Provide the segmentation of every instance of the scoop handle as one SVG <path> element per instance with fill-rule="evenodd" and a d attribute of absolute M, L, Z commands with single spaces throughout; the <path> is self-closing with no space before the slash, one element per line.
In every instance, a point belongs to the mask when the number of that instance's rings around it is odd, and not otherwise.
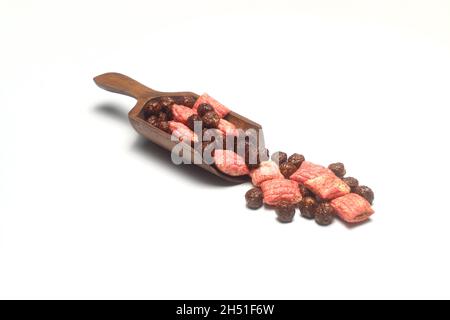
<path fill-rule="evenodd" d="M 125 75 L 118 73 L 105 73 L 94 78 L 94 82 L 101 88 L 108 91 L 125 95 L 138 99 L 150 97 L 154 95 L 158 95 L 160 93 L 154 90 L 147 87 L 135 80 Z"/>

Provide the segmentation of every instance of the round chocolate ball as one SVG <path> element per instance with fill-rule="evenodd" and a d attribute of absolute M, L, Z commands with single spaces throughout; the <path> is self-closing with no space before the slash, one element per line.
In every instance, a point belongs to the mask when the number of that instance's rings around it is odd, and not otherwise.
<path fill-rule="evenodd" d="M 298 168 L 292 163 L 288 162 L 284 162 L 286 163 L 282 163 L 279 167 L 280 171 L 286 179 L 289 179 L 290 176 L 297 171 Z"/>
<path fill-rule="evenodd" d="M 334 216 L 334 210 L 330 204 L 326 202 L 324 202 L 317 205 L 315 212 L 315 219 L 316 223 L 322 226 L 326 226 L 331 224 L 333 222 Z"/>
<path fill-rule="evenodd" d="M 261 189 L 259 188 L 253 188 L 249 190 L 248 190 L 245 195 L 247 206 L 249 208 L 253 209 L 257 209 L 263 206 L 263 193 Z"/>
<path fill-rule="evenodd" d="M 203 104 L 200 104 L 197 110 L 197 114 L 198 113 L 200 117 L 202 117 L 208 112 L 214 111 L 214 109 L 210 104 L 206 103 L 201 103 Z"/>
<path fill-rule="evenodd" d="M 208 128 L 217 128 L 220 120 L 220 118 L 216 112 L 214 111 L 210 111 L 206 113 L 205 113 L 203 117 L 202 118 L 203 124 Z"/>
<path fill-rule="evenodd" d="M 346 174 L 346 170 L 344 165 L 343 163 L 337 162 L 338 163 L 333 163 L 328 166 L 329 169 L 338 177 L 342 178 Z"/>
<path fill-rule="evenodd" d="M 359 184 L 358 180 L 356 178 L 350 177 L 346 177 L 342 179 L 352 190 L 358 186 Z"/>
<path fill-rule="evenodd" d="M 286 153 L 281 151 L 274 153 L 271 157 L 272 161 L 273 161 L 279 165 L 280 165 L 287 162 L 287 158 L 288 158 Z"/>
<path fill-rule="evenodd" d="M 277 220 L 282 223 L 288 223 L 292 222 L 295 214 L 295 206 L 287 202 L 281 202 L 277 207 L 276 205 Z"/>
<path fill-rule="evenodd" d="M 288 162 L 289 162 L 295 165 L 297 169 L 298 169 L 305 160 L 305 158 L 304 156 L 300 154 L 295 153 L 288 158 Z"/>
<path fill-rule="evenodd" d="M 301 216 L 307 219 L 314 219 L 315 215 L 315 211 L 318 204 L 314 197 L 308 196 L 304 196 L 306 197 L 303 197 L 299 204 L 299 208 L 300 210 Z"/>
<path fill-rule="evenodd" d="M 143 108 L 144 116 L 147 118 L 153 115 L 157 115 L 161 112 L 162 108 L 162 106 L 159 101 L 155 100 L 150 100 L 152 101 L 147 102 Z"/>
<path fill-rule="evenodd" d="M 197 121 L 197 127 L 198 125 L 202 126 L 202 119 L 196 114 L 192 114 L 187 120 L 187 125 L 190 129 L 194 131 L 195 129 L 195 125 Z"/>
<path fill-rule="evenodd" d="M 171 133 L 170 126 L 169 128 L 169 123 L 166 121 L 160 121 L 158 125 L 158 128 L 168 133 Z"/>
<path fill-rule="evenodd" d="M 156 115 L 151 115 L 147 120 L 147 122 L 154 126 L 157 126 L 159 122 L 160 121 L 158 116 Z"/>
<path fill-rule="evenodd" d="M 374 199 L 374 193 L 371 188 L 370 188 L 366 186 L 357 186 L 351 191 L 361 196 L 367 200 L 370 204 L 372 204 Z"/>

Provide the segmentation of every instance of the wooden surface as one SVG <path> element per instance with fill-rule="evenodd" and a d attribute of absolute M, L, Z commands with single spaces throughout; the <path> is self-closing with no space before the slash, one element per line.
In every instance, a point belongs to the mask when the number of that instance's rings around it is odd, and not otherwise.
<path fill-rule="evenodd" d="M 162 92 L 153 90 L 134 80 L 120 73 L 105 73 L 94 78 L 95 83 L 101 88 L 111 92 L 127 95 L 136 99 L 137 103 L 133 109 L 128 114 L 130 123 L 137 132 L 158 145 L 171 152 L 173 147 L 179 142 L 171 141 L 171 135 L 155 127 L 146 121 L 141 115 L 142 108 L 149 100 L 165 96 L 185 96 L 189 95 L 198 98 L 197 94 L 190 92 Z M 255 129 L 262 129 L 260 125 L 232 111 L 224 118 L 237 126 L 236 127 L 245 130 L 252 128 Z M 234 177 L 224 174 L 211 165 L 204 163 L 197 165 L 205 170 L 229 182 L 236 183 L 242 183 L 248 181 L 248 177 Z M 194 156 L 195 150 L 191 147 L 191 155 Z M 171 161 L 169 157 L 167 161 Z"/>

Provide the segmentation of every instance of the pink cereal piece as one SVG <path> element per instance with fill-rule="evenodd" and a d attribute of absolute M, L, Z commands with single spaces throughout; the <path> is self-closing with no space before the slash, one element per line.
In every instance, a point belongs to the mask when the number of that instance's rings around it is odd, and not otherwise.
<path fill-rule="evenodd" d="M 331 174 L 325 174 L 312 179 L 307 180 L 304 185 L 314 193 L 323 199 L 329 200 L 337 198 L 345 195 L 346 194 L 350 193 L 350 188 L 345 182 L 340 179 L 333 173 Z"/>
<path fill-rule="evenodd" d="M 267 180 L 261 184 L 261 188 L 263 192 L 264 196 L 264 203 L 272 206 L 276 206 L 283 202 L 287 202 L 291 204 L 296 204 L 300 202 L 302 198 L 299 188 L 298 184 L 294 181 L 287 179 L 282 178 L 282 179 Z"/>
<path fill-rule="evenodd" d="M 329 169 L 319 165 L 317 165 L 307 161 L 304 161 L 300 167 L 295 173 L 290 176 L 290 179 L 296 181 L 300 183 L 305 183 L 307 180 L 316 178 L 322 175 L 330 174 L 334 175 L 334 173 L 330 170 Z"/>
<path fill-rule="evenodd" d="M 284 178 L 275 162 L 271 161 L 263 161 L 265 162 L 261 162 L 260 166 L 256 169 L 252 170 L 250 173 L 251 179 L 252 177 L 252 182 L 255 186 L 259 186 L 265 181 L 275 179 L 282 179 Z"/>
<path fill-rule="evenodd" d="M 208 94 L 205 93 L 199 97 L 196 101 L 192 109 L 196 112 L 200 104 L 205 103 L 207 103 L 211 105 L 219 116 L 219 117 L 224 118 L 230 111 L 230 109 L 229 109 L 222 104 L 217 101 L 213 98 L 208 95 Z"/>
<path fill-rule="evenodd" d="M 235 125 L 228 121 L 224 119 L 220 119 L 218 126 L 218 129 L 224 133 L 226 135 L 238 136 L 238 130 Z"/>
<path fill-rule="evenodd" d="M 365 199 L 357 194 L 353 193 L 348 194 L 343 196 L 335 199 L 331 201 L 331 205 L 334 209 L 338 216 L 343 220 L 349 223 L 359 223 L 369 219 L 369 217 L 375 212 L 371 207 L 369 202 Z"/>
<path fill-rule="evenodd" d="M 217 149 L 214 153 L 214 159 L 216 167 L 222 172 L 231 176 L 241 176 L 249 174 L 249 171 L 247 167 L 243 158 L 234 152 L 229 150 L 223 150 Z"/>
<path fill-rule="evenodd" d="M 195 142 L 199 141 L 197 136 L 192 130 L 182 123 L 174 121 L 169 121 L 169 127 L 173 135 L 179 139 L 179 141 L 190 142 Z"/>
<path fill-rule="evenodd" d="M 196 112 L 192 110 L 192 109 L 181 105 L 173 104 L 171 109 L 172 111 L 174 121 L 180 122 L 184 124 L 187 124 L 187 119 L 191 116 L 195 114 L 196 114 Z"/>

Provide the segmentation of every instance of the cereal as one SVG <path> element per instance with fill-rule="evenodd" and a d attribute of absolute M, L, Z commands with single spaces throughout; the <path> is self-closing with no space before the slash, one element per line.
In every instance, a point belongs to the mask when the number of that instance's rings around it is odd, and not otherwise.
<path fill-rule="evenodd" d="M 163 96 L 165 97 L 161 97 L 160 102 L 163 108 L 167 109 L 171 107 L 175 102 L 173 98 L 168 96 Z"/>
<path fill-rule="evenodd" d="M 191 108 L 194 106 L 196 100 L 197 99 L 190 95 L 187 95 L 183 96 L 176 96 L 171 98 L 175 101 L 176 105 L 177 104 L 185 106 Z"/>
<path fill-rule="evenodd" d="M 158 116 L 154 115 L 150 116 L 147 120 L 147 122 L 154 126 L 157 126 L 159 121 L 159 120 Z"/>
<path fill-rule="evenodd" d="M 358 186 L 353 189 L 353 192 L 361 196 L 367 200 L 370 204 L 372 204 L 374 199 L 374 194 L 372 190 L 369 187 L 365 186 Z"/>
<path fill-rule="evenodd" d="M 160 102 L 156 100 L 152 100 L 148 102 L 147 102 L 143 108 L 144 113 L 145 117 L 148 117 L 152 115 L 158 115 L 160 111 L 161 113 L 162 107 L 162 106 Z"/>
<path fill-rule="evenodd" d="M 246 199 L 247 207 L 253 209 L 257 209 L 263 206 L 263 193 L 261 189 L 259 188 L 253 188 L 246 192 L 245 197 Z"/>
<path fill-rule="evenodd" d="M 245 145 L 238 144 L 241 131 L 232 123 L 223 118 L 230 113 L 229 109 L 205 93 L 197 98 L 190 95 L 166 96 L 148 101 L 143 108 L 141 115 L 149 124 L 165 132 L 171 133 L 182 142 L 198 142 L 198 137 L 193 131 L 198 124 L 202 129 L 202 147 L 213 154 L 215 168 L 226 174 L 232 176 L 250 176 L 255 187 L 247 191 L 245 195 L 247 207 L 251 209 L 261 208 L 264 204 L 275 209 L 278 222 L 291 223 L 294 218 L 297 205 L 303 218 L 315 220 L 317 224 L 324 226 L 332 223 L 335 215 L 349 223 L 357 223 L 367 220 L 374 212 L 371 206 L 374 199 L 374 192 L 368 186 L 359 186 L 358 180 L 352 177 L 345 177 L 346 169 L 343 163 L 338 162 L 330 164 L 327 168 L 307 161 L 303 155 L 295 153 L 288 157 L 286 153 L 281 151 L 277 152 L 270 157 L 267 149 L 259 149 L 256 142 L 246 136 Z"/>
<path fill-rule="evenodd" d="M 292 222 L 295 215 L 295 206 L 289 202 L 283 201 L 277 205 L 276 210 L 277 216 L 277 220 L 282 223 L 288 223 Z"/>
<path fill-rule="evenodd" d="M 166 121 L 160 121 L 157 126 L 159 129 L 168 133 L 171 133 L 171 130 L 168 122 Z"/>
<path fill-rule="evenodd" d="M 342 178 L 342 179 L 352 190 L 358 186 L 359 184 L 358 180 L 356 178 L 350 177 L 344 177 L 346 178 Z"/>
<path fill-rule="evenodd" d="M 318 204 L 315 199 L 316 198 L 309 196 L 305 196 L 307 197 L 303 197 L 299 204 L 299 208 L 301 213 L 301 216 L 307 219 L 314 219 L 315 215 L 315 211 Z"/>
<path fill-rule="evenodd" d="M 220 118 L 224 118 L 230 111 L 229 109 L 205 93 L 205 94 L 201 95 L 196 101 L 193 107 L 193 110 L 196 111 L 201 104 L 205 103 L 209 104 L 213 107 L 215 112 L 219 115 Z"/>
<path fill-rule="evenodd" d="M 304 184 L 307 188 L 317 195 L 322 199 L 330 200 L 344 195 L 351 191 L 350 187 L 346 184 L 340 179 L 333 174 L 326 174 L 315 178 L 307 180 Z"/>
<path fill-rule="evenodd" d="M 207 112 L 214 111 L 214 109 L 210 104 L 206 103 L 201 103 L 203 104 L 200 104 L 197 110 L 198 115 L 201 117 L 203 117 Z"/>
<path fill-rule="evenodd" d="M 301 201 L 302 197 L 298 188 L 298 184 L 291 180 L 286 179 L 275 179 L 266 181 L 261 184 L 261 188 L 264 194 L 264 203 L 272 206 L 276 206 L 283 202 L 287 202 L 291 204 L 297 204 Z"/>
<path fill-rule="evenodd" d="M 355 193 L 350 193 L 338 198 L 331 201 L 331 205 L 334 209 L 337 215 L 343 220 L 349 223 L 359 223 L 367 220 L 374 212 L 369 203 L 366 199 L 359 195 Z"/>
<path fill-rule="evenodd" d="M 202 126 L 202 121 L 200 117 L 196 114 L 192 114 L 187 120 L 187 125 L 191 130 L 195 130 L 195 125 L 197 121 L 197 125 Z"/>
<path fill-rule="evenodd" d="M 218 123 L 217 128 L 222 131 L 225 135 L 229 135 L 236 136 L 238 135 L 238 131 L 235 125 L 228 121 L 224 119 L 220 119 Z"/>
<path fill-rule="evenodd" d="M 328 166 L 328 167 L 337 177 L 341 178 L 345 176 L 346 172 L 346 171 L 345 167 L 343 163 L 337 162 L 339 163 L 333 163 Z"/>
<path fill-rule="evenodd" d="M 259 168 L 255 169 L 250 172 L 250 175 L 252 179 L 252 183 L 256 186 L 260 186 L 264 181 L 275 179 L 282 179 L 283 177 L 277 165 L 272 161 L 263 161 L 265 162 L 261 162 Z"/>
<path fill-rule="evenodd" d="M 278 165 L 280 165 L 286 162 L 287 162 L 287 158 L 288 158 L 286 153 L 280 151 L 275 153 L 271 156 L 272 161 L 273 161 Z"/>
<path fill-rule="evenodd" d="M 202 120 L 206 128 L 218 128 L 219 124 L 220 119 L 221 120 L 217 113 L 213 111 L 208 111 L 202 118 Z"/>
<path fill-rule="evenodd" d="M 288 158 L 288 162 L 289 162 L 295 165 L 297 168 L 298 169 L 305 160 L 305 158 L 304 156 L 300 154 L 295 153 Z"/>
<path fill-rule="evenodd" d="M 301 164 L 300 168 L 289 178 L 300 183 L 304 183 L 308 180 L 319 177 L 320 176 L 326 174 L 330 174 L 334 175 L 334 173 L 330 170 L 329 169 L 319 165 L 317 165 L 307 161 L 305 161 Z"/>
<path fill-rule="evenodd" d="M 173 120 L 179 122 L 180 122 L 186 125 L 189 117 L 195 114 L 195 112 L 191 109 L 187 107 L 181 105 L 173 104 L 171 108 L 171 111 L 173 116 Z"/>
<path fill-rule="evenodd" d="M 161 121 L 168 121 L 169 119 L 169 115 L 165 112 L 160 112 L 158 115 L 158 120 Z"/>
<path fill-rule="evenodd" d="M 310 196 L 314 196 L 314 194 L 307 188 L 302 184 L 299 184 L 299 188 L 302 195 L 304 197 Z"/>
<path fill-rule="evenodd" d="M 297 168 L 293 163 L 289 162 L 285 162 L 281 164 L 280 164 L 279 168 L 284 177 L 288 179 L 291 175 L 297 171 Z"/>
<path fill-rule="evenodd" d="M 316 207 L 314 219 L 315 219 L 316 223 L 322 226 L 326 226 L 332 223 L 334 218 L 334 209 L 329 203 L 325 202 L 321 203 Z"/>
<path fill-rule="evenodd" d="M 249 171 L 245 163 L 244 159 L 233 151 L 227 150 L 223 150 L 217 149 L 214 153 L 214 159 L 216 167 L 222 172 L 231 176 L 240 176 L 249 174 Z"/>
<path fill-rule="evenodd" d="M 196 134 L 186 126 L 183 124 L 179 122 L 173 121 L 169 121 L 169 128 L 173 135 L 179 139 L 179 141 L 188 142 L 197 142 L 198 138 Z"/>

